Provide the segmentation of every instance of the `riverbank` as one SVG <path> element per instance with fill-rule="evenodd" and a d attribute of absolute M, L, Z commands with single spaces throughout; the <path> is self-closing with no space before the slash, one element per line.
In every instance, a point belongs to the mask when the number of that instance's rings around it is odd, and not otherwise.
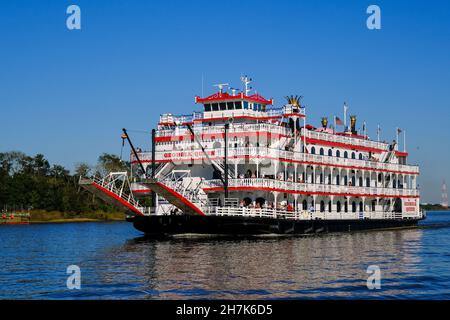
<path fill-rule="evenodd" d="M 38 224 L 53 223 L 57 224 L 58 223 L 74 223 L 93 222 L 112 222 L 125 221 L 125 218 L 119 219 L 113 219 L 105 220 L 99 219 L 79 218 L 76 218 L 72 219 L 59 219 L 40 221 L 38 220 L 30 221 L 30 224 Z"/>
<path fill-rule="evenodd" d="M 424 210 L 425 211 L 449 211 L 449 208 L 445 208 L 443 207 L 439 204 L 422 204 L 421 206 L 420 204 L 420 209 Z"/>
<path fill-rule="evenodd" d="M 81 214 L 69 213 L 56 212 L 56 211 L 49 212 L 41 210 L 34 210 L 30 212 L 30 223 L 34 224 L 45 223 L 58 223 L 91 222 L 104 222 L 121 221 L 125 221 L 125 214 L 122 212 L 105 212 L 101 211 L 82 213 Z"/>

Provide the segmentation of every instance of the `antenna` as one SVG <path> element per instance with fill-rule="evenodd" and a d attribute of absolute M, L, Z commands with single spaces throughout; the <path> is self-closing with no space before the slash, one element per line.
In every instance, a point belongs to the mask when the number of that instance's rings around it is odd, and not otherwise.
<path fill-rule="evenodd" d="M 246 75 L 240 78 L 244 86 L 245 94 L 246 95 L 248 96 L 248 94 L 252 89 L 252 87 L 249 87 L 249 85 L 252 81 L 253 80 Z"/>
<path fill-rule="evenodd" d="M 202 97 L 204 97 L 204 75 L 202 74 L 201 78 L 201 82 L 202 88 L 201 87 L 202 91 Z"/>
<path fill-rule="evenodd" d="M 217 84 L 213 86 L 220 88 L 219 89 L 220 93 L 223 93 L 223 89 L 227 86 L 229 86 L 229 85 L 228 83 L 225 83 L 221 84 Z"/>
<path fill-rule="evenodd" d="M 441 206 L 446 209 L 448 208 L 448 197 L 447 188 L 445 180 L 444 179 L 442 186 L 442 199 Z"/>
<path fill-rule="evenodd" d="M 231 92 L 232 90 L 232 94 L 234 97 L 239 89 L 234 88 L 230 88 Z"/>

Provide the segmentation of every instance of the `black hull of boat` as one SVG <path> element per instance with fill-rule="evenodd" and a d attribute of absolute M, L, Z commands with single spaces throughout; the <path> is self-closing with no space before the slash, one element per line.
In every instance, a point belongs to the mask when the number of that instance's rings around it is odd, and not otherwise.
<path fill-rule="evenodd" d="M 231 235 L 250 235 L 273 234 L 316 234 L 334 232 L 346 232 L 366 230 L 399 228 L 410 227 L 417 225 L 419 219 L 402 219 L 376 220 L 372 219 L 356 220 L 312 220 L 308 221 L 300 220 L 295 221 L 286 219 L 254 218 L 246 217 L 213 216 L 171 215 L 173 216 L 147 216 L 149 217 L 137 216 L 129 219 L 137 230 L 144 232 L 147 236 L 157 236 L 183 234 L 208 234 Z"/>

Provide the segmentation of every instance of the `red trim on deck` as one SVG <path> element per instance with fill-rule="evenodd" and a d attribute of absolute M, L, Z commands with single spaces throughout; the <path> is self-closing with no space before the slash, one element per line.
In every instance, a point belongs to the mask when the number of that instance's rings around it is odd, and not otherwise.
<path fill-rule="evenodd" d="M 333 167 L 349 169 L 361 170 L 365 170 L 379 172 L 387 172 L 401 174 L 405 174 L 418 175 L 421 173 L 417 172 L 402 171 L 396 170 L 380 169 L 365 167 L 352 166 L 314 162 L 296 160 L 292 160 L 283 158 L 276 158 L 265 156 L 253 156 L 255 157 L 247 156 L 230 156 L 229 159 L 247 159 L 254 158 L 274 160 L 278 160 L 282 162 L 295 163 L 309 165 L 318 165 L 326 167 Z M 187 158 L 185 159 L 172 159 L 156 160 L 155 163 L 180 162 L 187 161 L 192 162 L 206 160 L 206 158 Z M 225 157 L 210 157 L 211 160 L 223 159 Z M 151 160 L 141 160 L 142 163 L 151 163 Z M 138 164 L 138 161 L 132 161 L 131 164 Z"/>
<path fill-rule="evenodd" d="M 355 145 L 348 144 L 344 143 L 335 142 L 310 138 L 306 137 L 306 140 L 307 144 L 313 144 L 329 146 L 333 147 L 337 147 L 351 150 L 364 151 L 376 153 L 381 153 L 386 151 L 388 150 L 385 150 L 374 148 Z M 304 139 L 304 137 L 300 135 L 301 139 Z"/>
<path fill-rule="evenodd" d="M 153 190 L 149 189 L 142 189 L 138 190 L 132 190 L 133 193 L 149 193 Z"/>
<path fill-rule="evenodd" d="M 276 139 L 289 136 L 285 135 L 276 133 L 272 133 L 267 131 L 259 132 L 234 132 L 228 133 L 228 138 L 240 137 L 265 136 L 269 136 Z M 155 137 L 155 142 L 169 142 L 178 141 L 191 140 L 194 138 L 192 134 L 185 134 L 187 135 L 173 136 L 169 136 Z M 224 138 L 224 133 L 217 132 L 219 133 L 206 133 L 201 135 L 201 140 L 210 139 Z"/>
<path fill-rule="evenodd" d="M 139 214 L 139 215 L 143 216 L 145 215 L 136 208 L 126 201 L 110 191 L 106 189 L 94 182 L 93 181 L 92 185 L 109 196 L 113 198 L 121 203 L 128 208 L 134 212 Z"/>
<path fill-rule="evenodd" d="M 259 116 L 261 117 L 255 116 L 249 116 L 243 115 L 241 116 L 234 116 L 233 119 L 238 120 L 238 119 L 255 120 L 265 120 L 278 119 L 282 118 L 282 115 L 276 116 Z M 199 118 L 194 120 L 194 122 L 200 122 L 219 121 L 224 121 L 229 119 L 231 117 L 216 117 L 214 118 Z"/>
<path fill-rule="evenodd" d="M 248 96 L 243 93 L 242 92 L 236 95 L 231 95 L 226 92 L 218 92 L 205 98 L 202 98 L 198 96 L 195 97 L 195 103 L 212 103 L 216 102 L 237 101 L 242 100 L 259 103 L 266 105 L 273 105 L 273 99 L 268 100 L 258 94 L 255 94 Z"/>
<path fill-rule="evenodd" d="M 380 195 L 354 194 L 348 193 L 337 193 L 317 192 L 295 191 L 289 190 L 272 188 L 262 187 L 228 187 L 229 191 L 255 191 L 260 190 L 264 191 L 285 193 L 294 194 L 316 195 L 333 196 L 344 196 L 357 197 L 380 198 L 419 198 L 419 196 L 402 196 Z M 218 191 L 222 191 L 225 189 L 222 187 L 213 187 L 211 188 L 203 188 L 204 192 L 209 191 L 213 192 Z"/>
<path fill-rule="evenodd" d="M 408 152 L 395 151 L 395 154 L 400 157 L 407 157 L 409 155 Z"/>

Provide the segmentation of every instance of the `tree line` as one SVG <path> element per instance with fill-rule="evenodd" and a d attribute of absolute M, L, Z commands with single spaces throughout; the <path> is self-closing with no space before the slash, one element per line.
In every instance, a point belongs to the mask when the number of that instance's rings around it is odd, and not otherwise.
<path fill-rule="evenodd" d="M 67 216 L 76 216 L 84 213 L 97 211 L 108 212 L 118 211 L 86 191 L 80 189 L 78 185 L 80 176 L 89 177 L 96 175 L 103 176 L 112 171 L 127 171 L 130 164 L 121 160 L 117 156 L 105 153 L 99 156 L 96 166 L 91 166 L 86 163 L 77 163 L 72 175 L 69 170 L 58 164 L 50 165 L 49 161 L 41 154 L 29 156 L 21 152 L 13 151 L 0 154 L 0 211 L 7 207 L 12 208 L 21 208 L 35 210 L 55 211 L 63 213 Z"/>

